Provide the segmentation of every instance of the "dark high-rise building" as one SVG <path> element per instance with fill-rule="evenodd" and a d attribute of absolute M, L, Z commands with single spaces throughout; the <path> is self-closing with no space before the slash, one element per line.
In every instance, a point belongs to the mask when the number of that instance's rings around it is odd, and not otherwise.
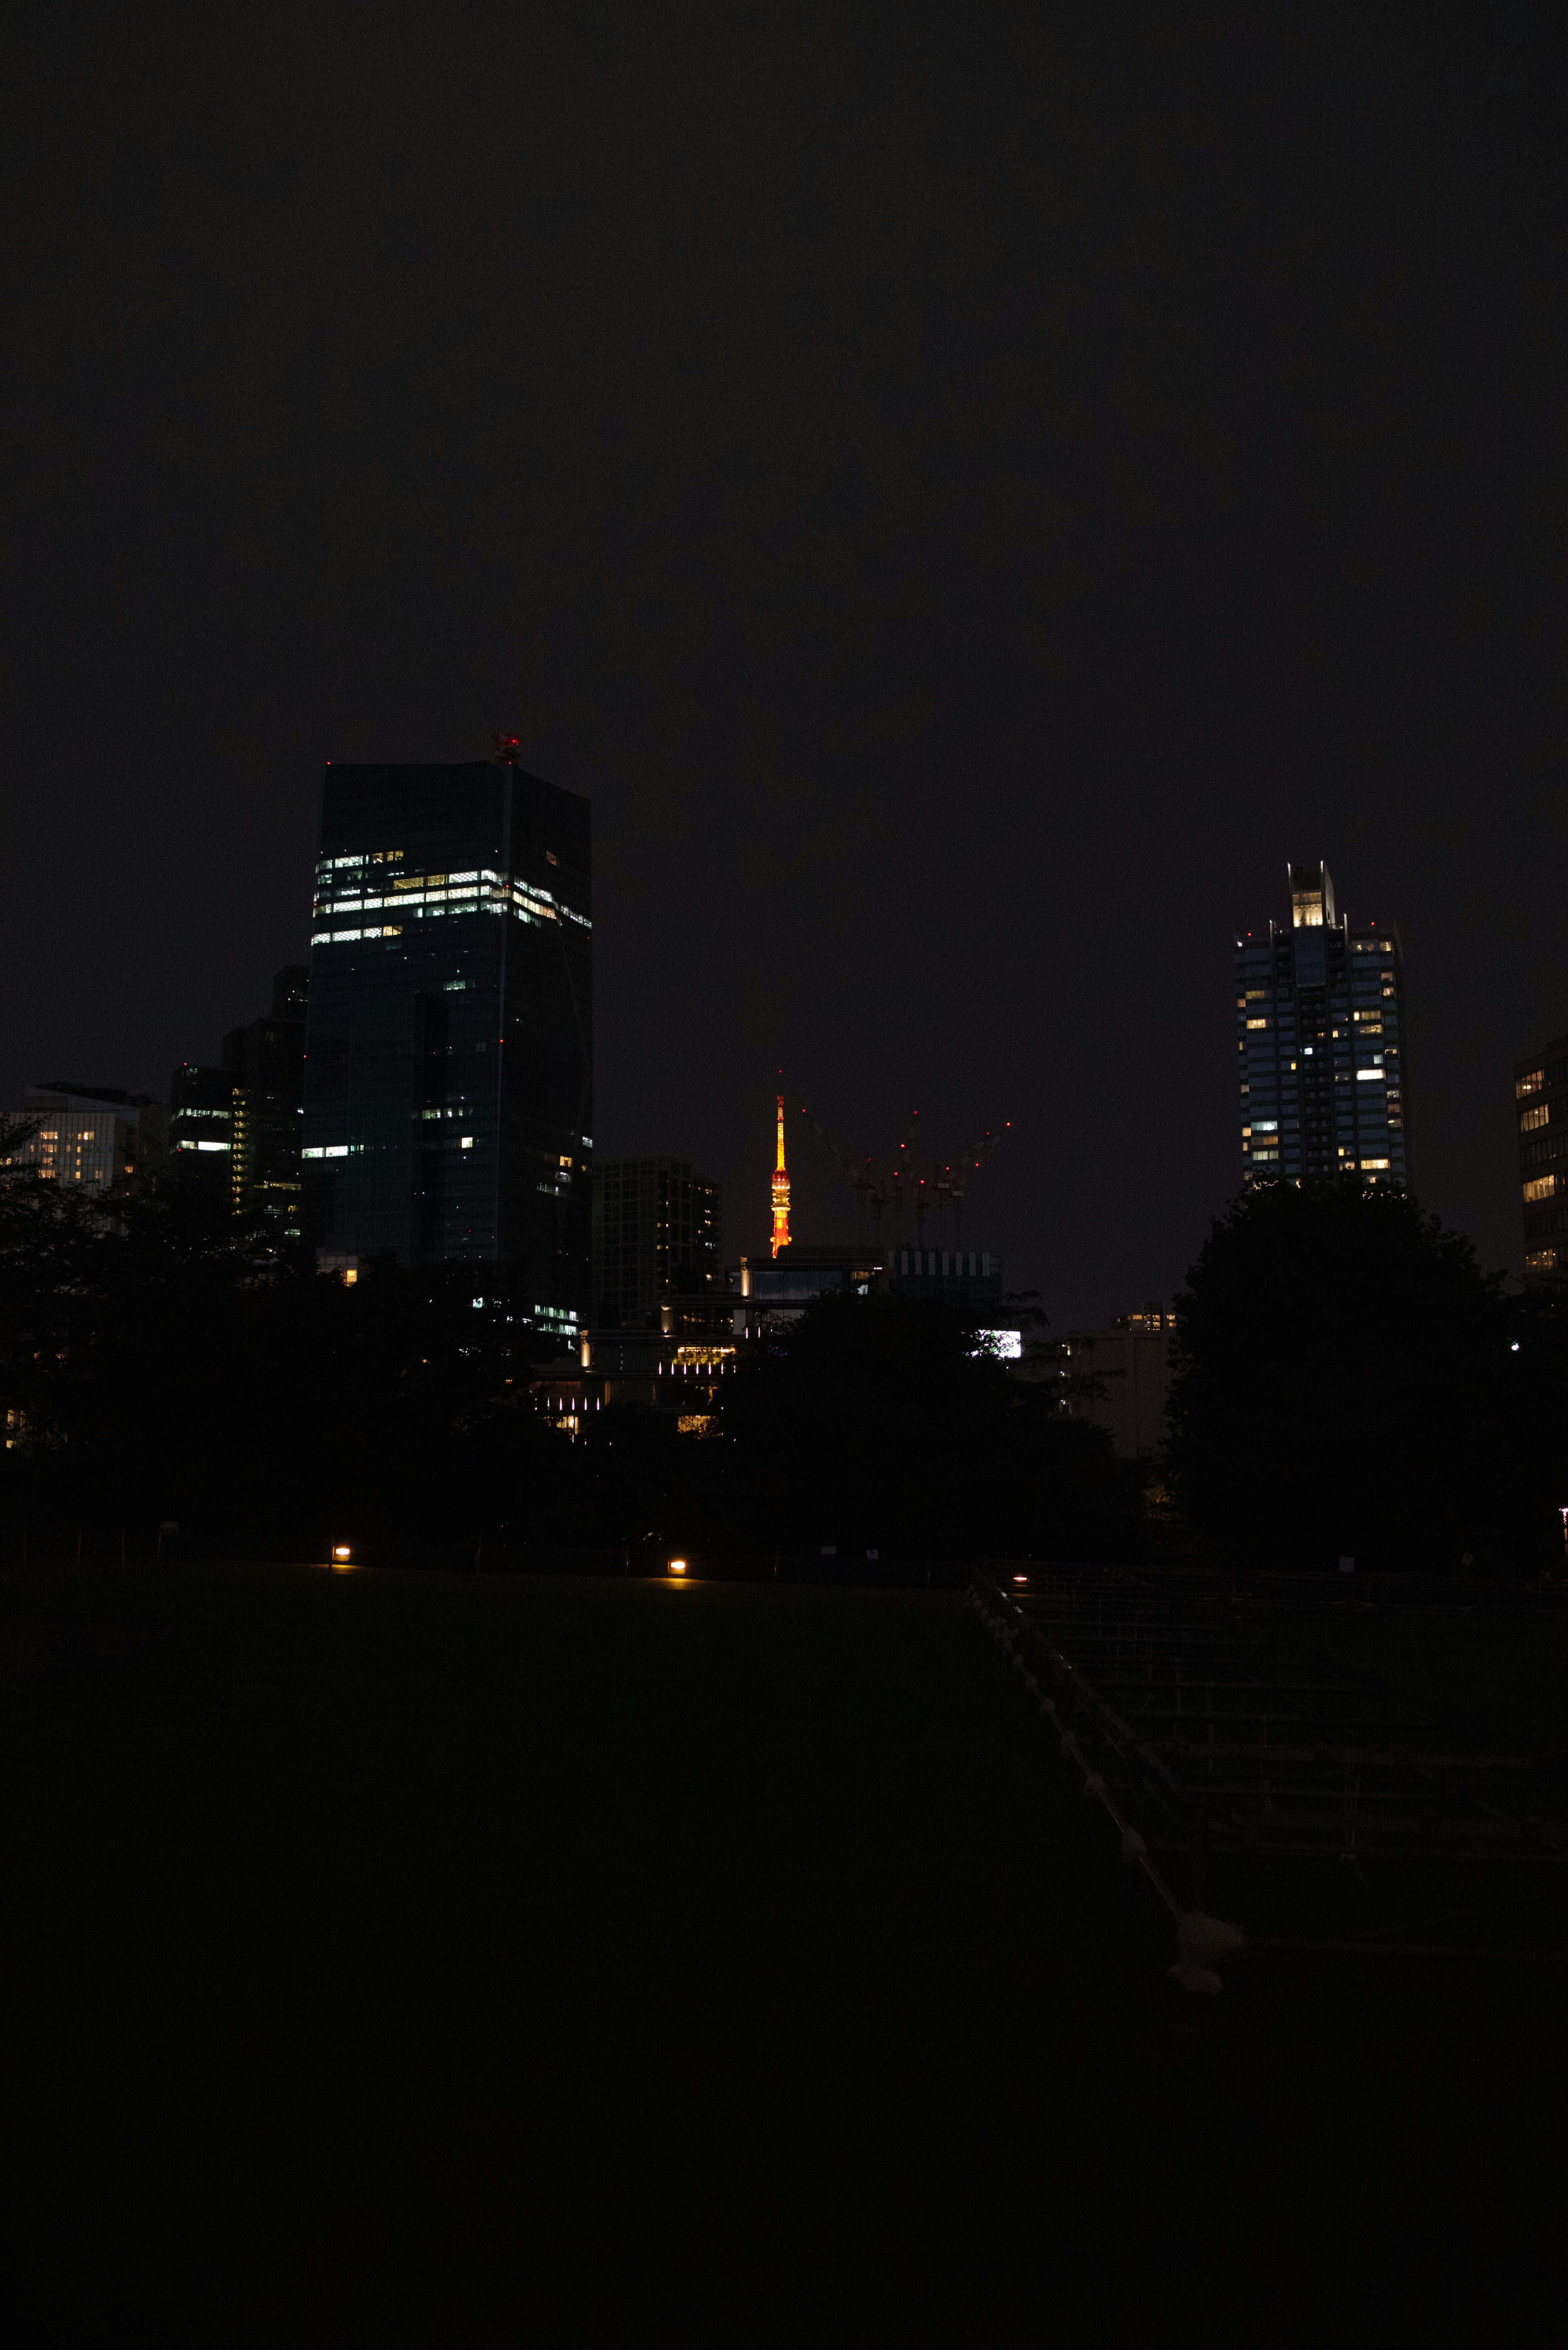
<path fill-rule="evenodd" d="M 272 1013 L 230 1032 L 223 1041 L 221 1066 L 182 1063 L 171 1079 L 171 1147 L 175 1178 L 182 1185 L 237 1215 L 257 1215 L 282 1237 L 297 1237 L 301 1230 L 301 1141 L 303 1071 L 308 970 L 293 964 L 274 975 Z"/>
<path fill-rule="evenodd" d="M 274 976 L 272 1013 L 226 1035 L 222 1050 L 223 1068 L 234 1079 L 233 1175 L 234 1202 L 238 1212 L 257 1214 L 286 1236 L 297 1236 L 301 1229 L 301 1167 L 304 1061 L 309 972 L 307 966 L 286 966 Z"/>
<path fill-rule="evenodd" d="M 236 1211 L 238 1205 L 234 1151 L 236 1077 L 230 1068 L 186 1062 L 174 1068 L 171 1083 L 170 1147 L 171 1177 L 184 1194 L 200 1198 L 213 1214 Z"/>
<path fill-rule="evenodd" d="M 1244 1180 L 1282 1176 L 1292 1180 L 1352 1170 L 1397 1184 L 1409 1180 L 1401 956 L 1397 934 L 1389 925 L 1355 924 L 1336 916 L 1332 881 L 1324 865 L 1290 866 L 1292 924 L 1238 938 L 1235 949 L 1237 1053 Z"/>
<path fill-rule="evenodd" d="M 592 1108 L 591 811 L 586 799 L 525 774 L 504 750 L 498 761 L 441 765 L 332 765 L 327 770 L 310 970 L 304 1118 L 307 1224 L 324 1252 L 339 1258 L 386 1254 L 406 1264 L 463 1261 L 504 1275 L 524 1316 L 560 1335 L 575 1328 L 588 1308 Z"/>
<path fill-rule="evenodd" d="M 1527 1284 L 1556 1280 L 1568 1274 L 1568 1036 L 1560 1036 L 1532 1056 L 1515 1065 L 1514 1082 L 1524 1240 L 1524 1275 Z"/>
<path fill-rule="evenodd" d="M 720 1194 L 718 1185 L 686 1162 L 666 1157 L 602 1163 L 593 1170 L 592 1237 L 594 1317 L 601 1326 L 659 1327 L 661 1303 L 672 1295 L 695 1295 L 722 1285 Z"/>

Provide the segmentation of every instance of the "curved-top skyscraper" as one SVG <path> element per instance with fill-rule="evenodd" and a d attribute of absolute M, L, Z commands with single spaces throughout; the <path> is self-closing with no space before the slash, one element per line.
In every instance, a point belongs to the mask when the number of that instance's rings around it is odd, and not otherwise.
<path fill-rule="evenodd" d="M 1264 931 L 1239 936 L 1235 943 L 1236 1042 L 1244 1180 L 1355 1172 L 1400 1185 L 1409 1182 L 1408 1109 L 1401 951 L 1397 933 L 1389 924 L 1354 923 L 1336 915 L 1332 879 L 1322 862 L 1288 867 L 1292 920 L 1288 931 L 1271 920 Z"/>

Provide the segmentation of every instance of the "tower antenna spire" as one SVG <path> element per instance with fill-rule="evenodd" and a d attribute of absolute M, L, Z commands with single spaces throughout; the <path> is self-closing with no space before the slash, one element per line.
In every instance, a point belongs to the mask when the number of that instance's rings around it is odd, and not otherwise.
<path fill-rule="evenodd" d="M 777 1142 L 776 1165 L 772 1184 L 772 1254 L 776 1259 L 781 1248 L 790 1245 L 789 1213 L 790 1184 L 785 1161 L 784 1124 L 784 1103 L 782 1092 L 777 1097 Z"/>

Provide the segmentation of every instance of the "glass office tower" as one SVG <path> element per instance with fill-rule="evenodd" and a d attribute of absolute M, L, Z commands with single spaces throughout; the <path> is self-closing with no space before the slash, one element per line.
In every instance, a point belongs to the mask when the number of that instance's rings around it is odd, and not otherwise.
<path fill-rule="evenodd" d="M 331 766 L 327 770 L 309 981 L 303 1151 L 307 1229 L 328 1258 L 360 1260 L 383 1253 L 409 1265 L 461 1261 L 492 1270 L 530 1320 L 561 1336 L 585 1319 L 588 1305 L 592 1066 L 590 807 L 585 799 L 524 773 L 505 748 L 496 761 L 448 765 Z"/>
<path fill-rule="evenodd" d="M 1409 1180 L 1401 951 L 1397 932 L 1388 925 L 1355 925 L 1336 916 L 1332 879 L 1322 863 L 1289 866 L 1292 924 L 1238 938 L 1235 948 L 1236 1019 L 1242 1153 L 1245 1180 L 1357 1171 L 1372 1179 L 1405 1184 Z"/>

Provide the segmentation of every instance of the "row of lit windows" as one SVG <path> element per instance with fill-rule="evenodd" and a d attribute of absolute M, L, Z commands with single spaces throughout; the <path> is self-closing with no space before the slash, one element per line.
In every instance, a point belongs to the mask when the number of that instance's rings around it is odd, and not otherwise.
<path fill-rule="evenodd" d="M 1530 1071 L 1515 1082 L 1516 1097 L 1521 1097 L 1545 1090 L 1555 1090 L 1568 1085 L 1568 1058 L 1559 1058 Z"/>
<path fill-rule="evenodd" d="M 1353 1168 L 1358 1163 L 1362 1170 L 1368 1171 L 1387 1170 L 1391 1162 L 1386 1156 L 1357 1158 L 1355 1150 L 1340 1144 L 1336 1155 Z M 1276 1138 L 1264 1142 L 1255 1140 L 1243 1146 L 1243 1157 L 1250 1157 L 1254 1163 L 1279 1159 L 1282 1145 Z M 1298 1155 L 1303 1146 L 1299 1137 L 1286 1139 L 1282 1148 Z"/>
<path fill-rule="evenodd" d="M 504 897 L 509 890 L 516 903 L 525 903 L 538 912 L 557 908 L 553 892 L 540 883 L 525 882 L 490 868 L 472 868 L 463 872 L 417 874 L 392 877 L 392 899 L 353 894 L 361 892 L 367 880 L 375 888 L 377 877 L 367 875 L 363 879 L 318 884 L 317 910 L 348 911 L 452 899 L 478 899 L 487 889 L 492 896 Z M 558 911 L 586 925 L 587 919 L 563 906 Z"/>
<path fill-rule="evenodd" d="M 565 907 L 559 910 L 536 906 L 518 897 L 509 903 L 503 899 L 465 904 L 436 904 L 410 900 L 405 910 L 403 901 L 384 901 L 418 917 L 435 918 L 446 915 L 511 913 L 514 918 L 533 925 L 565 919 L 590 931 L 593 925 L 587 919 Z M 313 931 L 312 945 L 335 944 L 402 936 L 402 923 Z"/>

